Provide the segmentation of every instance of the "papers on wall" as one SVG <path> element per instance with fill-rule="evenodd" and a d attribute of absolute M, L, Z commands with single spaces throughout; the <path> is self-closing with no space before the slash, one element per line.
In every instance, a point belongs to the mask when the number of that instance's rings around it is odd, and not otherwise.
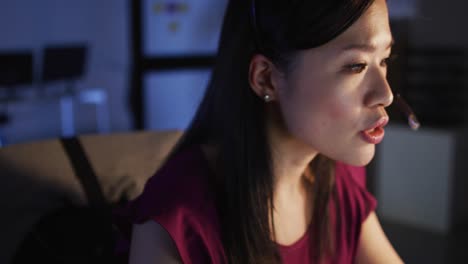
<path fill-rule="evenodd" d="M 218 45 L 218 41 L 227 0 L 198 0 L 194 1 L 186 0 L 144 0 L 142 7 L 143 20 L 144 56 L 174 56 L 179 55 L 202 54 L 211 55 L 215 53 Z"/>

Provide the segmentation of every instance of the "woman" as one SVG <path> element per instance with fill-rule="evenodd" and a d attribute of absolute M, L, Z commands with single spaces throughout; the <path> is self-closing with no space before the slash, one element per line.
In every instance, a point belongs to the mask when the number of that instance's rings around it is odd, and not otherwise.
<path fill-rule="evenodd" d="M 142 195 L 127 207 L 134 223 L 129 257 L 130 263 L 402 263 L 382 231 L 375 213 L 376 201 L 365 189 L 363 167 L 373 158 L 375 147 L 383 138 L 383 128 L 389 119 L 384 108 L 391 104 L 393 96 L 386 79 L 387 59 L 390 55 L 392 40 L 385 0 L 330 0 L 326 1 L 274 0 L 236 0 L 229 3 L 225 17 L 217 60 L 207 92 L 192 123 L 161 169 L 148 182 Z"/>

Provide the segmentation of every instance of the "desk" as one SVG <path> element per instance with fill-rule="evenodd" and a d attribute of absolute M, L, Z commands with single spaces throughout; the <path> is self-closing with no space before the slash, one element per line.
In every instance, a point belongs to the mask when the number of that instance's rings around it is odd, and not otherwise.
<path fill-rule="evenodd" d="M 87 89 L 80 89 L 73 93 L 63 93 L 50 95 L 36 96 L 24 96 L 18 97 L 14 100 L 1 101 L 0 104 L 4 110 L 7 105 L 9 114 L 11 121 L 1 127 L 0 136 L 0 145 L 20 143 L 26 141 L 58 137 L 68 137 L 78 134 L 84 130 L 100 133 L 106 133 L 110 132 L 110 113 L 108 105 L 108 99 L 106 90 L 101 88 L 91 88 Z M 90 109 L 88 105 L 92 106 L 95 109 Z M 92 110 L 92 113 L 87 110 Z"/>

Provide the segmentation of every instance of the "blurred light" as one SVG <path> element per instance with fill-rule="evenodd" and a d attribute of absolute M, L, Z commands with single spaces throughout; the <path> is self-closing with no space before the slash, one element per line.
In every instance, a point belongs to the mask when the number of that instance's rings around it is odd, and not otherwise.
<path fill-rule="evenodd" d="M 393 19 L 406 19 L 414 17 L 418 14 L 418 0 L 390 0 L 392 1 L 387 1 L 389 12 L 390 18 Z"/>

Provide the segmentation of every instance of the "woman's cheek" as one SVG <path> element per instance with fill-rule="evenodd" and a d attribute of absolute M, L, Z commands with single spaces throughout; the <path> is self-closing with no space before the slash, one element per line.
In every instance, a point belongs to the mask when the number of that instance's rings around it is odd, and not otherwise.
<path fill-rule="evenodd" d="M 337 97 L 330 100 L 326 107 L 328 115 L 331 120 L 336 121 L 347 119 L 353 111 L 353 108 L 351 103 L 350 102 L 351 100 L 344 98 Z"/>

